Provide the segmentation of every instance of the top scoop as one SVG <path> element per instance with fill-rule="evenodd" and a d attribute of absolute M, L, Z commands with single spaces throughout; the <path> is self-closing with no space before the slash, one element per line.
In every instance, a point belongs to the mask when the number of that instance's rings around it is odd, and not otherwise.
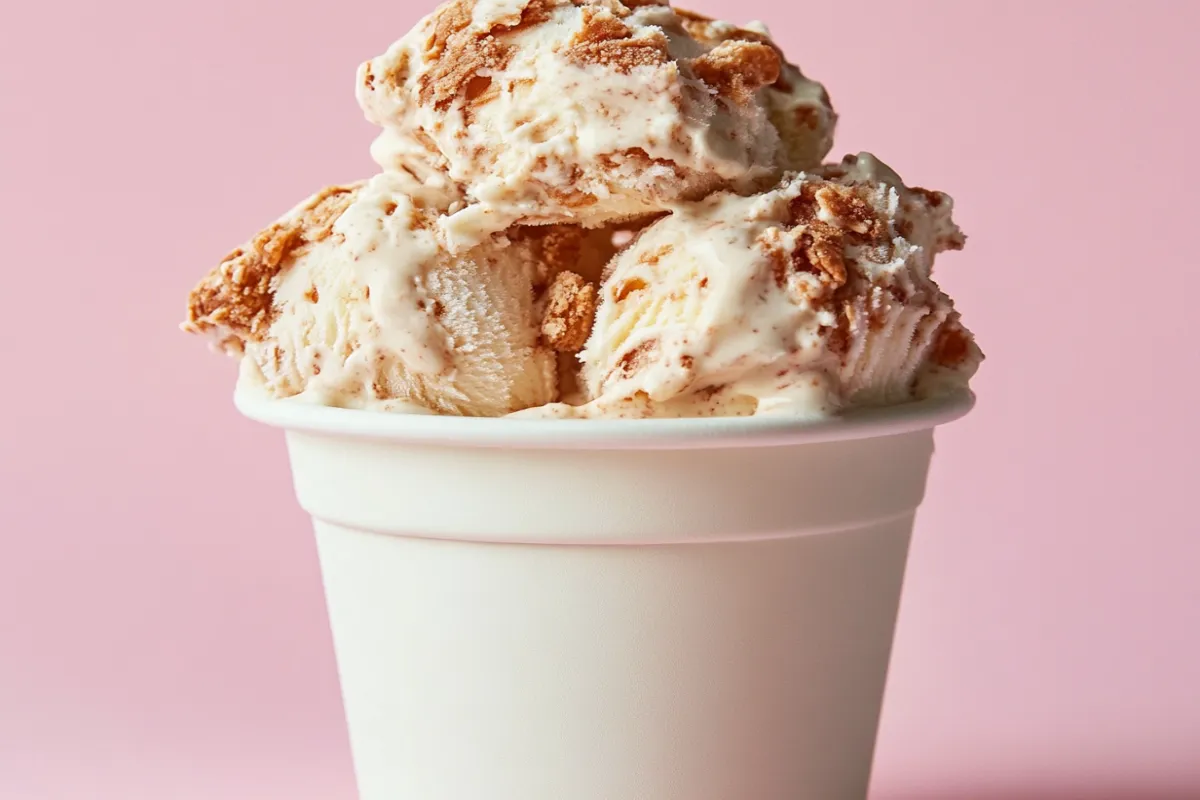
<path fill-rule="evenodd" d="M 894 172 L 866 153 L 824 166 L 837 120 L 826 90 L 791 63 L 763 25 L 738 26 L 649 0 L 452 0 L 358 71 L 357 97 L 368 119 L 383 129 L 370 149 L 382 172 L 368 180 L 331 187 L 298 206 L 220 263 L 192 292 L 185 329 L 206 334 L 242 361 L 242 385 L 272 397 L 380 411 L 478 416 L 651 417 L 772 414 L 820 419 L 854 406 L 896 403 L 964 388 L 983 358 L 951 302 L 931 278 L 935 255 L 964 246 L 946 194 L 907 187 Z"/>
<path fill-rule="evenodd" d="M 445 173 L 471 198 L 469 206 L 447 218 L 444 227 L 450 242 L 473 241 L 514 224 L 575 223 L 593 227 L 660 211 L 669 203 L 702 197 L 721 188 L 751 189 L 778 174 L 779 169 L 815 167 L 829 150 L 834 117 L 824 90 L 789 65 L 766 35 L 718 23 L 656 3 L 608 0 L 457 0 L 434 12 L 384 54 L 359 68 L 358 98 L 369 119 L 385 129 L 373 152 L 384 170 L 409 169 L 418 174 Z M 790 141 L 785 143 L 772 118 L 777 117 Z"/>

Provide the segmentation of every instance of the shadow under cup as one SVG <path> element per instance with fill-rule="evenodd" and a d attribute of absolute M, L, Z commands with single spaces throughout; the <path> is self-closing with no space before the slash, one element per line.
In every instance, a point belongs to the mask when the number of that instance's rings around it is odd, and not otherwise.
<path fill-rule="evenodd" d="M 967 414 L 974 400 L 965 392 L 950 398 L 861 413 L 814 425 L 769 418 L 688 420 L 491 420 L 378 414 L 238 397 L 243 414 L 285 430 L 298 498 L 314 521 L 358 784 L 362 800 L 836 800 L 865 797 L 914 514 L 924 494 L 936 426 Z"/>

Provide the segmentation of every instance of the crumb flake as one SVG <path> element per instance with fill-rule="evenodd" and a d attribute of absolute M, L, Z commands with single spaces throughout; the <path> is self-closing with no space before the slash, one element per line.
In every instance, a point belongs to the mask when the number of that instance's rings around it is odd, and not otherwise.
<path fill-rule="evenodd" d="M 597 302 L 596 288 L 577 274 L 569 271 L 559 273 L 548 290 L 547 303 L 542 325 L 542 334 L 546 344 L 558 352 L 573 353 L 582 350 L 590 335 L 595 317 Z"/>

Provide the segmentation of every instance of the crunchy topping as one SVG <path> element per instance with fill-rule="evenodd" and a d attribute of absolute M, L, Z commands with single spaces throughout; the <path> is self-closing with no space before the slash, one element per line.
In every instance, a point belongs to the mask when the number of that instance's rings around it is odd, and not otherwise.
<path fill-rule="evenodd" d="M 597 305 L 597 293 L 595 287 L 573 272 L 566 271 L 558 274 L 548 291 L 548 300 L 541 328 L 544 342 L 558 352 L 573 353 L 582 350 L 590 336 Z"/>
<path fill-rule="evenodd" d="M 833 219 L 834 224 L 858 234 L 867 236 L 871 240 L 877 240 L 885 233 L 885 225 L 873 207 L 857 191 L 834 185 L 826 185 L 816 190 L 814 196 L 819 209 Z"/>
<path fill-rule="evenodd" d="M 849 353 L 851 338 L 851 333 L 856 313 L 853 303 L 843 303 L 834 328 L 830 329 L 823 329 L 822 333 L 828 331 L 826 341 L 828 350 L 840 358 L 844 358 Z"/>
<path fill-rule="evenodd" d="M 810 230 L 801 236 L 800 245 L 793 253 L 793 265 L 797 270 L 821 275 L 835 288 L 844 285 L 847 279 L 847 272 L 843 255 L 844 241 L 839 236 L 825 236 L 823 231 Z"/>
<path fill-rule="evenodd" d="M 830 288 L 836 289 L 846 284 L 848 277 L 844 256 L 848 238 L 867 244 L 880 240 L 886 232 L 886 227 L 869 204 L 850 188 L 827 184 L 823 185 L 804 184 L 799 197 L 792 201 L 790 209 L 793 225 L 803 228 L 798 243 L 790 255 L 792 269 L 820 276 Z M 787 266 L 781 264 L 776 254 L 773 266 L 777 283 L 782 286 L 786 278 Z M 821 219 L 821 213 L 831 218 L 831 223 Z"/>
<path fill-rule="evenodd" d="M 188 299 L 188 317 L 183 327 L 186 331 L 199 333 L 220 329 L 229 333 L 224 339 L 226 349 L 231 349 L 228 339 L 263 341 L 274 318 L 274 281 L 295 251 L 307 245 L 322 241 L 332 234 L 333 225 L 353 200 L 362 184 L 328 187 L 307 201 L 296 213 L 261 232 L 248 244 L 232 252 L 193 289 Z"/>
<path fill-rule="evenodd" d="M 945 324 L 940 332 L 933 348 L 932 357 L 933 361 L 940 365 L 951 368 L 959 366 L 966 361 L 970 353 L 971 336 L 955 322 Z"/>
<path fill-rule="evenodd" d="M 776 82 L 780 78 L 783 62 L 775 49 L 764 44 L 739 40 L 731 40 L 722 43 L 705 55 L 693 61 L 692 66 L 696 76 L 718 92 L 718 94 L 740 104 L 750 103 L 757 91 Z"/>
<path fill-rule="evenodd" d="M 526 246 L 535 266 L 535 292 L 540 294 L 555 275 L 578 266 L 582 257 L 585 233 L 581 227 L 568 225 L 547 225 L 543 226 L 515 226 L 505 233 L 513 244 Z"/>
<path fill-rule="evenodd" d="M 440 10 L 435 19 L 433 30 L 425 46 L 425 60 L 432 65 L 419 79 L 419 102 L 443 111 L 464 95 L 469 106 L 474 107 L 489 102 L 499 94 L 499 87 L 492 86 L 492 81 L 480 73 L 502 71 L 508 66 L 514 53 L 513 48 L 500 42 L 496 35 L 522 30 L 549 20 L 557 3 L 553 0 L 530 0 L 521 11 L 493 20 L 490 30 L 482 31 L 472 27 L 476 0 L 456 0 Z"/>
<path fill-rule="evenodd" d="M 512 50 L 498 41 L 491 33 L 471 30 L 475 0 L 456 0 L 441 10 L 435 18 L 433 31 L 425 46 L 425 57 L 432 67 L 419 78 L 419 98 L 422 103 L 443 111 L 449 108 L 478 74 L 485 70 L 501 71 L 507 67 L 512 55 Z"/>
<path fill-rule="evenodd" d="M 807 273 L 819 277 L 826 296 L 836 309 L 851 285 L 853 276 L 847 267 L 846 250 L 849 244 L 860 246 L 861 257 L 885 262 L 891 256 L 889 235 L 886 223 L 858 189 L 829 183 L 805 183 L 789 207 L 789 221 L 796 235 L 795 246 L 788 246 L 778 231 L 768 231 L 759 241 L 769 260 L 773 277 L 777 287 L 784 288 L 793 272 Z"/>
<path fill-rule="evenodd" d="M 627 73 L 639 67 L 660 65 L 669 62 L 668 40 L 662 32 L 657 30 L 639 37 L 611 11 L 584 6 L 582 10 L 583 26 L 568 45 L 567 55 L 573 62 L 583 65 L 601 65 Z"/>

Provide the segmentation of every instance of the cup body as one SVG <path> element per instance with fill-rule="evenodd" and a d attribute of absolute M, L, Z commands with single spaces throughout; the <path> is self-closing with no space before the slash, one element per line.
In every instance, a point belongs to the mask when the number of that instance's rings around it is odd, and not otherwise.
<path fill-rule="evenodd" d="M 647 438 L 621 441 L 553 420 L 521 446 L 519 430 L 486 442 L 467 431 L 427 437 L 284 421 L 298 498 L 314 521 L 360 796 L 364 800 L 830 800 L 865 797 L 914 514 L 923 496 L 933 446 L 932 415 L 926 424 L 860 426 L 849 434 L 746 436 L 726 427 L 719 438 L 676 434 L 682 427 L 649 428 Z"/>

